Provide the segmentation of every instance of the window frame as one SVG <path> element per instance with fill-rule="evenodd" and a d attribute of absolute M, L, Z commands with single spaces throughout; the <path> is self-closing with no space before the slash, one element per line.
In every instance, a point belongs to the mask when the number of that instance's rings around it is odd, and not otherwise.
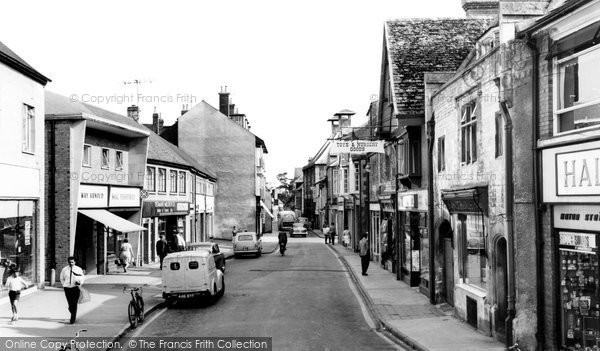
<path fill-rule="evenodd" d="M 158 170 L 157 183 L 157 192 L 162 193 L 166 193 L 166 175 L 167 173 L 165 168 L 160 168 L 159 166 Z M 161 177 L 161 173 L 165 175 Z M 161 180 L 162 177 L 162 182 Z"/>
<path fill-rule="evenodd" d="M 504 130 L 504 123 L 502 115 L 500 112 L 496 112 L 495 117 L 495 157 L 498 158 L 504 154 L 504 138 L 503 134 Z"/>
<path fill-rule="evenodd" d="M 360 162 L 356 161 L 354 163 L 353 161 L 354 169 L 354 178 L 355 176 L 354 183 L 354 190 L 355 192 L 359 192 L 360 190 Z"/>
<path fill-rule="evenodd" d="M 82 167 L 88 167 L 88 168 L 92 166 L 91 162 L 92 158 L 92 146 L 88 144 L 84 144 L 83 148 L 82 159 Z M 86 161 L 86 150 L 88 150 L 88 158 L 86 163 Z"/>
<path fill-rule="evenodd" d="M 342 182 L 343 192 L 341 193 L 345 194 L 349 193 L 349 167 L 345 167 L 341 169 L 342 171 Z"/>
<path fill-rule="evenodd" d="M 101 148 L 101 169 L 106 169 L 106 170 L 110 169 L 110 149 L 108 148 Z M 106 153 L 106 157 L 105 159 L 105 155 Z"/>
<path fill-rule="evenodd" d="M 487 242 L 484 221 L 480 214 L 470 213 L 462 213 L 457 215 L 457 220 L 456 224 L 457 232 L 461 244 L 460 249 L 460 276 L 464 283 L 479 289 L 487 290 L 490 278 L 487 270 L 489 259 L 487 255 Z M 473 251 L 473 249 L 469 249 L 469 222 L 476 223 L 481 226 L 481 233 L 479 245 L 476 253 L 469 253 L 469 250 Z M 477 264 L 472 267 L 468 264 L 470 256 L 476 257 L 478 260 Z M 477 267 L 479 276 L 475 277 L 472 273 L 471 268 Z M 479 282 L 473 282 L 474 278 L 479 278 Z"/>
<path fill-rule="evenodd" d="M 553 80 L 557 83 L 553 85 L 553 135 L 559 136 L 582 132 L 583 131 L 598 129 L 600 128 L 600 123 L 595 125 L 563 131 L 559 131 L 560 121 L 560 115 L 595 105 L 600 105 L 600 98 L 578 105 L 571 106 L 567 108 L 559 109 L 559 96 L 561 93 L 562 84 L 561 79 L 561 68 L 563 64 L 590 53 L 597 51 L 600 55 L 600 43 L 563 58 L 554 58 L 552 68 L 553 66 Z"/>
<path fill-rule="evenodd" d="M 178 174 L 177 170 L 169 170 L 169 192 L 174 194 L 178 192 Z M 175 174 L 175 177 L 173 177 L 173 174 Z"/>
<path fill-rule="evenodd" d="M 179 171 L 178 174 L 178 184 L 179 194 L 184 195 L 186 192 L 186 188 L 187 188 L 186 184 L 187 180 L 187 176 L 185 171 Z M 183 178 L 183 182 L 182 180 Z"/>
<path fill-rule="evenodd" d="M 149 192 L 156 192 L 156 167 L 148 166 L 147 165 L 146 174 L 146 187 Z"/>
<path fill-rule="evenodd" d="M 25 103 L 23 104 L 22 127 L 22 152 L 29 154 L 35 154 L 35 107 L 34 107 Z"/>
<path fill-rule="evenodd" d="M 438 173 L 440 172 L 444 172 L 446 169 L 446 164 L 445 143 L 445 135 L 438 137 L 437 144 L 438 161 L 437 168 Z"/>
<path fill-rule="evenodd" d="M 478 101 L 478 99 L 473 99 L 461 105 L 460 112 L 460 118 L 459 120 L 461 144 L 461 165 L 464 166 L 472 164 L 476 162 L 478 158 L 477 142 L 478 138 L 477 133 L 477 126 L 479 118 L 480 108 Z M 468 113 L 468 117 L 466 117 L 467 113 L 467 108 L 472 107 L 472 110 Z"/>
<path fill-rule="evenodd" d="M 124 170 L 123 169 L 123 160 L 124 152 L 121 150 L 115 150 L 115 170 L 120 171 Z M 119 156 L 120 154 L 120 158 Z"/>

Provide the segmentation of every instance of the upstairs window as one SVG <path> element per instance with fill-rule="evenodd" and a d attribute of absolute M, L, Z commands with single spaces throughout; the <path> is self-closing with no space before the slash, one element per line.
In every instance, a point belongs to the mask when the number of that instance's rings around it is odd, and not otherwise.
<path fill-rule="evenodd" d="M 497 112 L 495 116 L 495 157 L 500 157 L 503 153 L 503 122 L 501 113 Z"/>
<path fill-rule="evenodd" d="M 23 115 L 22 122 L 23 126 L 22 135 L 22 151 L 28 153 L 35 153 L 35 111 L 34 107 L 27 105 L 23 105 Z"/>
<path fill-rule="evenodd" d="M 472 100 L 461 107 L 461 118 L 460 122 L 461 126 L 461 163 L 464 165 L 474 163 L 477 159 L 477 123 L 478 107 L 476 101 Z"/>
<path fill-rule="evenodd" d="M 580 129 L 589 128 L 600 125 L 600 71 L 598 68 L 600 64 L 600 44 L 591 48 L 559 60 L 557 65 L 558 77 L 558 83 L 556 105 L 556 132 L 561 133 Z"/>
<path fill-rule="evenodd" d="M 101 167 L 103 169 L 109 169 L 110 161 L 110 150 L 105 148 L 102 148 L 102 152 Z"/>
<path fill-rule="evenodd" d="M 214 196 L 214 184 L 212 183 L 208 183 L 207 189 L 207 193 L 206 195 L 210 196 Z"/>
<path fill-rule="evenodd" d="M 157 191 L 156 190 L 156 179 L 155 168 L 153 167 L 147 167 L 146 184 L 146 189 L 151 192 Z"/>
<path fill-rule="evenodd" d="M 357 193 L 360 189 L 360 163 L 358 162 L 354 162 L 354 189 Z"/>
<path fill-rule="evenodd" d="M 170 180 L 169 178 L 170 186 L 170 192 L 172 193 L 176 193 L 177 191 L 178 172 L 173 170 L 171 170 L 170 173 Z"/>
<path fill-rule="evenodd" d="M 445 171 L 446 167 L 445 148 L 445 136 L 442 136 L 438 138 L 437 149 L 438 155 L 437 159 L 438 163 L 438 172 L 442 172 Z"/>
<path fill-rule="evenodd" d="M 91 167 L 91 146 L 89 145 L 84 145 L 83 151 L 82 162 L 82 166 L 89 167 Z"/>
<path fill-rule="evenodd" d="M 179 190 L 180 194 L 184 194 L 186 191 L 186 173 L 180 171 L 179 174 L 179 182 L 178 187 L 179 185 Z"/>
<path fill-rule="evenodd" d="M 121 151 L 116 151 L 115 156 L 115 169 L 118 170 L 122 170 L 123 168 L 123 152 Z"/>
<path fill-rule="evenodd" d="M 160 168 L 158 170 L 158 192 L 166 192 L 166 169 Z"/>
<path fill-rule="evenodd" d="M 343 175 L 343 188 L 342 192 L 344 193 L 348 193 L 349 191 L 349 168 L 344 168 L 342 169 Z"/>

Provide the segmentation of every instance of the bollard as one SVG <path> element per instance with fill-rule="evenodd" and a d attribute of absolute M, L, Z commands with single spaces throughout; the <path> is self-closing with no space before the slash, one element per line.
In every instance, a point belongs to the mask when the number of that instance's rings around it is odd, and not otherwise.
<path fill-rule="evenodd" d="M 53 267 L 51 270 L 50 277 L 50 286 L 54 287 L 55 285 L 55 281 L 56 271 Z"/>

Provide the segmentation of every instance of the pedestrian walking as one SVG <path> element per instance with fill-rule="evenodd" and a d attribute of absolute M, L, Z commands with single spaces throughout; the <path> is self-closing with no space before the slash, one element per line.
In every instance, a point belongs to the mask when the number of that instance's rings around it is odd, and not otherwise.
<path fill-rule="evenodd" d="M 346 227 L 343 232 L 343 244 L 345 248 L 349 248 L 350 244 L 350 232 L 348 228 Z"/>
<path fill-rule="evenodd" d="M 166 256 L 169 252 L 169 246 L 165 238 L 164 234 L 159 235 L 159 241 L 156 242 L 156 251 L 160 259 L 160 269 L 162 270 L 163 261 Z"/>
<path fill-rule="evenodd" d="M 76 319 L 78 302 L 80 294 L 80 287 L 83 283 L 84 279 L 83 269 L 76 265 L 75 257 L 71 256 L 68 259 L 68 265 L 63 268 L 60 274 L 60 280 L 64 290 L 68 305 L 68 309 L 70 313 L 70 323 L 74 324 Z"/>
<path fill-rule="evenodd" d="M 235 239 L 236 234 L 237 236 L 238 231 L 237 226 L 234 225 L 232 231 L 232 241 L 236 240 Z"/>
<path fill-rule="evenodd" d="M 323 232 L 325 240 L 326 245 L 327 244 L 329 243 L 330 233 L 330 229 L 328 225 L 325 225 L 323 228 L 322 232 Z"/>
<path fill-rule="evenodd" d="M 12 312 L 13 315 L 11 321 L 18 321 L 18 315 L 17 304 L 19 300 L 20 296 L 21 290 L 27 288 L 27 284 L 19 274 L 18 269 L 16 265 L 11 265 L 9 268 L 10 272 L 6 282 L 6 286 L 9 290 L 8 294 Z"/>
<path fill-rule="evenodd" d="M 332 245 L 336 245 L 335 244 L 336 228 L 334 223 L 331 223 L 330 227 L 330 231 L 329 233 L 330 237 L 330 241 Z"/>
<path fill-rule="evenodd" d="M 368 276 L 367 271 L 369 264 L 370 260 L 369 247 L 369 243 L 367 237 L 367 233 L 363 234 L 362 238 L 359 242 L 359 255 L 361 259 L 361 263 L 362 273 L 363 276 Z"/>
<path fill-rule="evenodd" d="M 132 261 L 134 255 L 132 247 L 129 243 L 127 238 L 125 238 L 122 243 L 120 249 L 120 255 L 119 257 L 123 266 L 124 270 L 124 272 L 127 272 L 127 269 L 129 265 Z"/>

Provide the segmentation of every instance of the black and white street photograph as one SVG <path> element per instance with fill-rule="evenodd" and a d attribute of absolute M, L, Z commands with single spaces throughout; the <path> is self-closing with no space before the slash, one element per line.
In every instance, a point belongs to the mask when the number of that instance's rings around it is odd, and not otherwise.
<path fill-rule="evenodd" d="M 600 0 L 224 0 L 124 1 L 25 0 L 1 3 L 0 9 L 0 351 L 170 351 L 177 350 L 288 351 L 600 351 Z"/>

